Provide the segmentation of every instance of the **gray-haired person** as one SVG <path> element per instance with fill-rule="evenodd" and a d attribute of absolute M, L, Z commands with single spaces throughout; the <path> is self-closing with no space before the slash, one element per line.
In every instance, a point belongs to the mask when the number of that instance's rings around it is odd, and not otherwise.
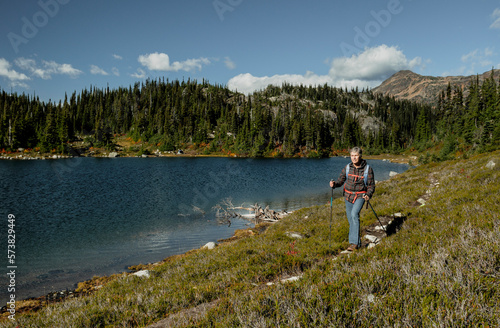
<path fill-rule="evenodd" d="M 373 170 L 362 157 L 362 149 L 358 147 L 353 147 L 350 151 L 351 162 L 347 166 L 343 168 L 342 172 L 336 181 L 330 180 L 330 187 L 334 188 L 344 185 L 343 193 L 345 200 L 347 218 L 349 223 L 349 241 L 350 245 L 347 250 L 352 252 L 361 246 L 360 239 L 360 225 L 359 214 L 365 202 L 371 198 L 375 190 L 375 182 Z"/>

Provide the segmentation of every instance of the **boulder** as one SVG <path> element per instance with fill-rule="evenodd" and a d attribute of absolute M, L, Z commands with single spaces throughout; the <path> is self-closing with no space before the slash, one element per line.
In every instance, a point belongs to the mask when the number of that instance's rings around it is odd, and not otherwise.
<path fill-rule="evenodd" d="M 486 164 L 486 168 L 490 169 L 494 169 L 496 165 L 495 161 L 491 160 Z"/>
<path fill-rule="evenodd" d="M 394 176 L 398 175 L 398 173 L 394 171 L 390 171 L 389 175 L 390 177 L 394 177 Z"/>
<path fill-rule="evenodd" d="M 364 238 L 368 240 L 372 243 L 376 243 L 375 244 L 379 242 L 379 238 L 375 236 L 371 235 L 365 235 Z"/>
<path fill-rule="evenodd" d="M 295 239 L 301 239 L 305 237 L 300 234 L 295 232 L 286 232 L 285 234 L 289 237 Z"/>
<path fill-rule="evenodd" d="M 215 248 L 216 244 L 213 242 L 209 242 L 203 246 L 202 249 L 208 249 L 210 250 Z"/>
<path fill-rule="evenodd" d="M 110 158 L 112 158 L 119 157 L 119 156 L 118 152 L 110 152 L 108 156 Z"/>
<path fill-rule="evenodd" d="M 150 276 L 150 271 L 148 270 L 140 270 L 142 271 L 138 271 L 134 273 L 132 274 L 139 277 L 149 278 Z"/>

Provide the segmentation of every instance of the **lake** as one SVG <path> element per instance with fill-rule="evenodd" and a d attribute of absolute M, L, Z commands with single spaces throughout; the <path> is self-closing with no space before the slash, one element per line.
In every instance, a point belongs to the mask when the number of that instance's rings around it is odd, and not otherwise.
<path fill-rule="evenodd" d="M 272 209 L 292 211 L 304 207 L 330 203 L 329 179 L 337 177 L 350 159 L 341 157 L 322 159 L 263 159 L 162 157 L 158 158 L 82 158 L 28 161 L 0 160 L 0 195 L 1 235 L 4 247 L 4 271 L 1 282 L 0 298 L 3 305 L 8 297 L 7 267 L 14 265 L 16 272 L 16 298 L 37 297 L 53 291 L 75 288 L 75 283 L 100 275 L 108 275 L 125 271 L 128 266 L 143 263 L 157 262 L 167 257 L 200 247 L 211 241 L 231 237 L 235 230 L 247 228 L 252 223 L 244 219 L 232 219 L 231 225 L 217 223 L 213 207 L 229 197 L 234 205 L 249 207 L 257 203 L 263 207 L 268 206 Z M 388 179 L 390 170 L 400 173 L 408 169 L 407 165 L 368 159 L 378 181 Z M 15 262 L 9 264 L 7 260 L 9 215 L 15 217 Z M 341 196 L 340 188 L 335 190 L 336 198 Z"/>

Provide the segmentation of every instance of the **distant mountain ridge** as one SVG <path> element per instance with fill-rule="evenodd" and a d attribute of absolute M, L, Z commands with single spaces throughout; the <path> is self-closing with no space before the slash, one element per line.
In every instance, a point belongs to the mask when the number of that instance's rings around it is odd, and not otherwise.
<path fill-rule="evenodd" d="M 468 91 L 471 80 L 478 78 L 480 83 L 491 76 L 491 70 L 479 75 L 437 77 L 420 75 L 409 70 L 402 70 L 393 75 L 378 86 L 372 89 L 373 93 L 376 93 L 393 96 L 397 99 L 404 100 L 409 100 L 432 105 L 436 105 L 441 92 L 446 89 L 450 82 L 453 91 L 455 84 L 463 90 L 464 96 L 468 96 Z M 500 69 L 493 70 L 495 80 L 500 79 Z"/>

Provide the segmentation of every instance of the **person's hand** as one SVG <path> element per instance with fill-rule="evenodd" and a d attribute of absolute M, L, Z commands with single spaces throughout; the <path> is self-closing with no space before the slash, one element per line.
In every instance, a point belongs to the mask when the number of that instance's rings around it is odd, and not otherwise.
<path fill-rule="evenodd" d="M 364 196 L 363 194 L 363 198 L 366 200 L 364 201 L 369 201 L 370 197 L 369 196 L 365 194 Z"/>
<path fill-rule="evenodd" d="M 330 187 L 333 188 L 335 187 L 335 181 L 331 180 L 330 183 Z"/>

